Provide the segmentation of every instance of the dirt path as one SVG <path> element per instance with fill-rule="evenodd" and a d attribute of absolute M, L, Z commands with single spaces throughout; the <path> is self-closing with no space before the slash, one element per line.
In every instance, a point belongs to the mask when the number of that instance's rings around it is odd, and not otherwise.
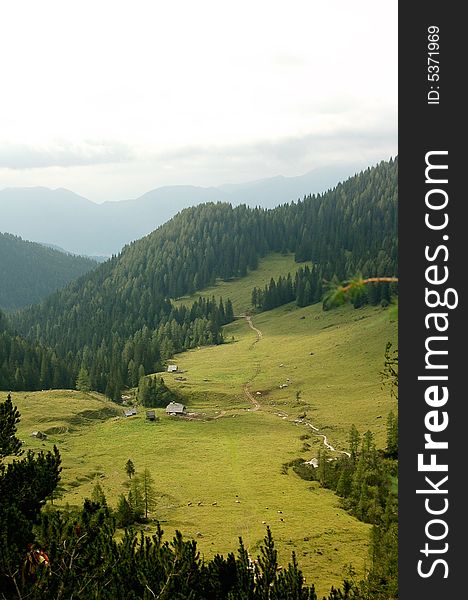
<path fill-rule="evenodd" d="M 249 326 L 252 330 L 256 332 L 257 337 L 256 339 L 251 346 L 251 348 L 263 338 L 263 333 L 257 328 L 253 325 L 251 316 L 246 315 L 245 318 Z"/>
<path fill-rule="evenodd" d="M 255 374 L 244 385 L 243 391 L 245 395 L 253 405 L 253 408 L 248 410 L 257 411 L 261 408 L 260 404 L 257 399 L 252 393 L 249 388 L 251 384 L 260 372 L 260 365 L 257 361 Z M 256 334 L 256 338 L 249 348 L 251 351 L 255 345 L 263 338 L 263 333 L 257 328 L 253 325 L 251 316 L 245 314 L 245 318 L 248 325 Z"/>
<path fill-rule="evenodd" d="M 249 388 L 251 384 L 260 372 L 260 364 L 256 362 L 256 371 L 253 377 L 246 382 L 243 389 L 245 395 L 252 404 L 253 408 L 248 410 L 253 412 L 261 409 L 261 406 L 256 397 L 252 393 Z M 337 450 L 330 444 L 326 435 L 321 433 L 318 428 L 311 424 L 310 422 L 304 421 L 304 424 L 312 429 L 315 436 L 323 438 L 323 443 L 326 448 L 332 452 L 338 452 L 350 456 L 349 452 Z M 261 330 L 254 326 L 252 322 L 252 317 L 248 315 L 239 315 L 239 317 L 245 318 L 248 325 L 256 334 L 256 338 L 249 348 L 250 351 L 263 337 L 263 334 Z M 279 413 L 274 413 L 282 419 L 287 419 L 293 422 L 291 419 L 288 419 L 289 416 L 286 412 L 282 411 Z"/>
<path fill-rule="evenodd" d="M 244 386 L 244 393 L 246 396 L 251 402 L 253 406 L 253 408 L 248 410 L 252 411 L 250 412 L 258 411 L 261 407 L 259 403 L 255 397 L 250 391 L 248 388 L 249 384 L 250 383 L 246 383 Z"/>

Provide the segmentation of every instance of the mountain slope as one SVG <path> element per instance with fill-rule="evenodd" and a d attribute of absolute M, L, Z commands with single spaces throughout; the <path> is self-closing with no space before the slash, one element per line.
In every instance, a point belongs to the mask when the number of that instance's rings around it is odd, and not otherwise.
<path fill-rule="evenodd" d="M 3 230 L 33 241 L 60 246 L 71 252 L 83 255 L 110 255 L 119 252 L 124 245 L 146 235 L 171 218 L 182 209 L 202 203 L 219 201 L 271 208 L 285 202 L 294 201 L 311 192 L 318 193 L 323 192 L 358 170 L 358 165 L 351 164 L 338 167 L 323 167 L 298 177 L 277 177 L 241 184 L 232 184 L 216 187 L 200 187 L 184 185 L 165 186 L 152 190 L 137 198 L 125 201 L 96 204 L 74 193 L 64 189 L 51 190 L 46 188 L 8 188 L 0 191 L 0 209 Z"/>
<path fill-rule="evenodd" d="M 212 285 L 217 278 L 244 277 L 249 271 L 257 268 L 259 258 L 271 252 L 294 252 L 298 261 L 311 260 L 319 264 L 323 277 L 330 279 L 334 274 L 343 279 L 358 272 L 375 275 L 396 273 L 397 241 L 396 235 L 397 161 L 391 161 L 367 170 L 320 196 L 309 196 L 302 202 L 285 205 L 269 211 L 225 204 L 204 204 L 185 210 L 150 235 L 124 248 L 123 252 L 80 280 L 47 299 L 43 304 L 25 311 L 16 321 L 16 325 L 27 335 L 55 348 L 61 357 L 73 353 L 76 370 L 83 366 L 96 372 L 95 387 L 102 392 L 110 382 L 118 388 L 132 383 L 140 365 L 146 373 L 173 353 L 198 345 L 222 341 L 220 326 L 232 320 L 232 305 L 202 299 L 191 308 L 173 307 L 169 300 Z"/>
<path fill-rule="evenodd" d="M 34 390 L 50 388 L 65 388 L 74 387 L 75 379 L 72 367 L 63 359 L 59 358 L 53 350 L 44 347 L 35 342 L 30 342 L 10 330 L 7 320 L 0 310 L 0 390 L 12 391 L 17 390 Z"/>
<path fill-rule="evenodd" d="M 5 233 L 0 233 L 0 307 L 9 310 L 20 308 L 38 302 L 53 292 L 63 287 L 68 283 L 95 268 L 98 264 L 93 260 L 79 256 L 75 256 L 35 243 L 23 240 L 19 237 Z"/>

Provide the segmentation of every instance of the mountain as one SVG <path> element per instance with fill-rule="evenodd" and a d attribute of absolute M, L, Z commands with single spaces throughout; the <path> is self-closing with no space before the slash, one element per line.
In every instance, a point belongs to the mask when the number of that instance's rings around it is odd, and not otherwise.
<path fill-rule="evenodd" d="M 312 193 L 322 193 L 363 169 L 361 165 L 349 164 L 347 165 L 322 167 L 311 171 L 303 175 L 294 177 L 277 176 L 272 178 L 258 180 L 246 183 L 221 185 L 218 189 L 229 194 L 229 201 L 234 205 L 244 203 L 250 206 L 260 206 L 266 208 L 272 208 L 281 204 L 298 200 Z"/>
<path fill-rule="evenodd" d="M 303 200 L 268 210 L 220 203 L 206 203 L 184 210 L 149 235 L 125 247 L 122 252 L 96 269 L 45 300 L 41 305 L 26 310 L 15 318 L 16 328 L 31 339 L 53 348 L 59 356 L 68 356 L 76 371 L 84 368 L 89 374 L 92 388 L 118 398 L 123 385 L 136 385 L 139 375 L 152 372 L 174 353 L 200 345 L 223 342 L 221 326 L 234 318 L 229 301 L 199 299 L 192 307 L 174 306 L 169 299 L 186 295 L 212 284 L 219 278 L 243 277 L 257 268 L 259 259 L 271 252 L 295 252 L 296 262 L 311 261 L 320 269 L 321 278 L 342 280 L 358 273 L 368 276 L 395 275 L 397 271 L 397 160 L 390 160 L 363 172 L 321 195 L 310 195 Z"/>
<path fill-rule="evenodd" d="M 45 247 L 53 249 L 65 254 L 75 256 L 80 256 L 84 258 L 87 258 L 99 263 L 105 262 L 110 257 L 99 255 L 95 255 L 91 256 L 85 255 L 80 255 L 80 254 L 68 251 L 58 245 L 46 243 L 41 242 L 40 244 Z"/>
<path fill-rule="evenodd" d="M 8 233 L 0 233 L 0 307 L 9 310 L 17 309 L 38 302 L 53 292 L 63 287 L 68 283 L 93 269 L 97 266 L 97 262 L 88 258 L 72 255 L 28 241 Z"/>
<path fill-rule="evenodd" d="M 26 239 L 64 248 L 69 252 L 90 256 L 108 256 L 118 253 L 124 245 L 146 235 L 171 218 L 182 209 L 206 202 L 229 202 L 236 206 L 243 203 L 248 205 L 269 208 L 301 198 L 306 194 L 323 192 L 358 171 L 358 164 L 349 164 L 344 166 L 319 168 L 299 177 L 275 177 L 242 184 L 229 184 L 216 187 L 201 187 L 180 185 L 157 188 L 135 199 L 116 202 L 94 203 L 66 189 L 30 188 L 8 188 L 0 191 L 1 228 Z"/>

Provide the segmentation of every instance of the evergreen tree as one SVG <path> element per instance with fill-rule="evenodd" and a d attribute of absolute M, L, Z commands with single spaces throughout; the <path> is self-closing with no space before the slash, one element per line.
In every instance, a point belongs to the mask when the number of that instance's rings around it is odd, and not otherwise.
<path fill-rule="evenodd" d="M 92 502 L 93 502 L 102 506 L 107 506 L 107 500 L 104 492 L 97 478 L 93 487 L 91 498 Z"/>
<path fill-rule="evenodd" d="M 251 302 L 252 306 L 257 307 L 258 303 L 258 292 L 256 287 L 254 287 L 251 294 Z"/>
<path fill-rule="evenodd" d="M 133 461 L 130 459 L 128 459 L 125 466 L 125 471 L 130 480 L 131 479 L 133 478 L 131 477 L 135 475 L 135 467 Z"/>
<path fill-rule="evenodd" d="M 80 391 L 87 392 L 91 391 L 91 384 L 89 374 L 86 368 L 81 367 L 76 382 L 76 389 Z"/>
<path fill-rule="evenodd" d="M 360 441 L 360 435 L 357 429 L 354 424 L 351 427 L 348 439 L 350 456 L 352 462 L 355 463 L 357 459 Z"/>
<path fill-rule="evenodd" d="M 143 500 L 144 508 L 144 515 L 146 520 L 148 517 L 148 513 L 156 507 L 157 497 L 154 485 L 154 481 L 150 472 L 146 467 L 141 475 L 137 476 L 140 487 Z"/>
<path fill-rule="evenodd" d="M 140 479 L 136 477 L 132 477 L 128 498 L 128 503 L 131 508 L 133 515 L 135 521 L 141 521 L 145 513 L 145 502 L 144 498 Z"/>
<path fill-rule="evenodd" d="M 129 502 L 122 493 L 119 497 L 116 510 L 116 523 L 118 527 L 127 527 L 131 525 L 135 522 L 134 514 Z"/>
<path fill-rule="evenodd" d="M 234 313 L 232 301 L 228 298 L 226 302 L 225 319 L 226 324 L 231 323 L 234 319 Z"/>
<path fill-rule="evenodd" d="M 21 455 L 23 451 L 21 449 L 22 443 L 16 436 L 17 429 L 16 425 L 20 422 L 20 414 L 17 408 L 13 406 L 11 396 L 9 393 L 6 400 L 0 403 L 0 463 L 8 456 L 17 456 Z"/>

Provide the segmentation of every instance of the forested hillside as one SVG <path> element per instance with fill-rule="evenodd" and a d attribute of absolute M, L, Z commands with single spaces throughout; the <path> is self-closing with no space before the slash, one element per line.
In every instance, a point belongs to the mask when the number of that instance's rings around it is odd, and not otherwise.
<path fill-rule="evenodd" d="M 6 233 L 0 233 L 0 307 L 6 309 L 15 309 L 39 302 L 48 295 L 61 288 L 71 281 L 90 271 L 98 265 L 95 261 L 88 258 L 64 253 L 37 243 L 26 241 L 19 237 Z"/>
<path fill-rule="evenodd" d="M 23 390 L 27 391 L 50 388 L 67 388 L 74 387 L 74 371 L 66 361 L 58 357 L 55 351 L 42 347 L 36 342 L 29 342 L 20 336 L 13 333 L 8 327 L 7 320 L 0 310 L 0 390 Z"/>
<path fill-rule="evenodd" d="M 39 306 L 28 309 L 15 321 L 16 326 L 29 337 L 55 349 L 59 356 L 73 356 L 74 370 L 84 368 L 90 374 L 92 387 L 117 398 L 122 386 L 131 384 L 137 373 L 153 372 L 172 353 L 197 345 L 222 342 L 220 327 L 233 318 L 231 302 L 200 300 L 191 308 L 173 306 L 169 300 L 205 287 L 219 278 L 241 277 L 257 267 L 259 258 L 270 252 L 295 252 L 297 262 L 311 260 L 319 265 L 321 277 L 343 279 L 358 272 L 364 275 L 395 275 L 397 268 L 397 160 L 391 160 L 355 176 L 329 192 L 270 210 L 252 209 L 242 205 L 235 208 L 228 204 L 206 204 L 185 210 L 150 235 L 124 248 L 121 254 L 49 298 Z"/>

